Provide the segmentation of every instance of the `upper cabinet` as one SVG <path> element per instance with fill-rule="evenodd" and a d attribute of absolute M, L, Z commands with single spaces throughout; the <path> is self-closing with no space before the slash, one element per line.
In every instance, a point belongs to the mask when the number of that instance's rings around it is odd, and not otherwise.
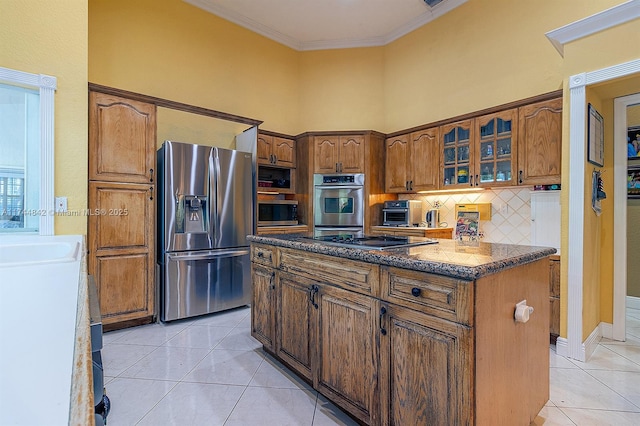
<path fill-rule="evenodd" d="M 365 162 L 365 137 L 361 135 L 342 136 L 332 135 L 326 136 L 314 136 L 314 173 L 363 173 Z"/>
<path fill-rule="evenodd" d="M 386 139 L 385 182 L 386 193 L 407 193 L 438 189 L 439 161 L 439 129 L 435 127 L 421 131 L 389 138 Z"/>
<path fill-rule="evenodd" d="M 275 136 L 267 135 L 259 132 L 257 140 L 257 163 L 260 164 L 269 165 L 288 168 L 296 168 L 296 153 L 295 140 Z"/>
<path fill-rule="evenodd" d="M 440 161 L 442 172 L 440 179 L 439 189 L 447 189 L 477 187 L 487 187 L 492 188 L 504 186 L 525 185 L 560 184 L 562 136 L 562 98 L 557 98 L 528 104 L 452 123 L 441 125 L 440 130 Z"/>
<path fill-rule="evenodd" d="M 156 109 L 155 105 L 107 94 L 95 92 L 90 92 L 89 113 L 89 120 L 92 124 L 89 128 L 89 180 L 95 180 L 117 182 L 142 183 L 149 183 L 154 181 L 155 175 L 155 142 Z"/>
<path fill-rule="evenodd" d="M 519 140 L 518 163 L 518 183 L 524 185 L 553 184 L 559 184 L 561 180 L 562 123 L 562 98 L 527 105 L 519 108 Z"/>
<path fill-rule="evenodd" d="M 513 185 L 515 181 L 517 142 L 517 108 L 479 117 L 475 119 L 475 134 L 473 174 L 470 174 L 470 183 L 474 186 L 488 186 L 492 187 Z"/>
<path fill-rule="evenodd" d="M 443 171 L 440 188 L 465 188 L 470 186 L 470 175 L 474 172 L 472 167 L 474 148 L 474 120 L 466 120 L 444 125 L 440 127 L 441 150 L 441 162 Z"/>

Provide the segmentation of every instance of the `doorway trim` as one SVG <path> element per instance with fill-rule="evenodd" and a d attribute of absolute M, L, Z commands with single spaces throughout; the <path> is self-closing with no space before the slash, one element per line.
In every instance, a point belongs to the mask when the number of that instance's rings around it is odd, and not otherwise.
<path fill-rule="evenodd" d="M 592 352 L 598 339 L 592 338 L 593 333 L 584 342 L 582 341 L 583 329 L 582 315 L 583 307 L 583 255 L 585 204 L 585 194 L 586 140 L 585 136 L 586 124 L 586 87 L 640 72 L 640 58 L 631 61 L 589 72 L 574 75 L 569 78 L 569 102 L 570 120 L 569 141 L 570 145 L 569 174 L 569 211 L 568 255 L 567 339 L 559 338 L 558 350 L 559 354 L 584 362 Z"/>
<path fill-rule="evenodd" d="M 627 214 L 626 204 L 627 196 L 627 187 L 626 183 L 627 173 L 627 156 L 626 152 L 627 142 L 627 107 L 636 104 L 640 104 L 640 94 L 634 94 L 614 99 L 614 232 L 614 249 L 613 314 L 612 339 L 622 341 L 626 340 L 626 304 L 627 282 Z"/>

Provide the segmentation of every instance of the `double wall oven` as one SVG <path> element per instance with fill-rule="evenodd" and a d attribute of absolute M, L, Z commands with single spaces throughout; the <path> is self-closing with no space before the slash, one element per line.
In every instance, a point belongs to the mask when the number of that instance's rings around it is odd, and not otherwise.
<path fill-rule="evenodd" d="M 319 236 L 338 233 L 363 234 L 364 230 L 364 174 L 314 174 L 314 234 Z"/>

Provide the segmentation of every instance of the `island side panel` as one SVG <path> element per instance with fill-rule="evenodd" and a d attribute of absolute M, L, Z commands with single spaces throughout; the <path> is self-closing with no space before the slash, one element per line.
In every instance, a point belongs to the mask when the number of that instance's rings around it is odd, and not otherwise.
<path fill-rule="evenodd" d="M 548 257 L 537 261 L 478 279 L 476 283 L 476 425 L 529 425 L 549 399 L 549 346 Z M 524 299 L 534 310 L 527 323 L 515 322 L 514 317 L 516 304 Z"/>

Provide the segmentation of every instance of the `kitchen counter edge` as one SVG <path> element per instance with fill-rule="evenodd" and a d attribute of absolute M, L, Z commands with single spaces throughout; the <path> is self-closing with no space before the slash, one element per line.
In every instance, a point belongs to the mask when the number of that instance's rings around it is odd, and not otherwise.
<path fill-rule="evenodd" d="M 436 274 L 460 279 L 473 280 L 511 268 L 540 260 L 556 253 L 555 248 L 548 247 L 526 246 L 492 243 L 480 243 L 486 248 L 496 247 L 505 252 L 513 251 L 513 255 L 503 255 L 498 259 L 489 259 L 474 266 L 458 264 L 435 259 L 429 259 L 428 254 L 417 255 L 411 254 L 410 249 L 402 248 L 382 251 L 353 248 L 344 248 L 307 240 L 299 235 L 281 234 L 274 235 L 247 235 L 248 242 L 294 249 L 371 263 Z M 439 240 L 439 249 L 448 250 L 457 242 L 450 240 Z M 474 248 L 465 247 L 466 251 Z M 426 248 L 435 246 L 421 246 Z"/>

